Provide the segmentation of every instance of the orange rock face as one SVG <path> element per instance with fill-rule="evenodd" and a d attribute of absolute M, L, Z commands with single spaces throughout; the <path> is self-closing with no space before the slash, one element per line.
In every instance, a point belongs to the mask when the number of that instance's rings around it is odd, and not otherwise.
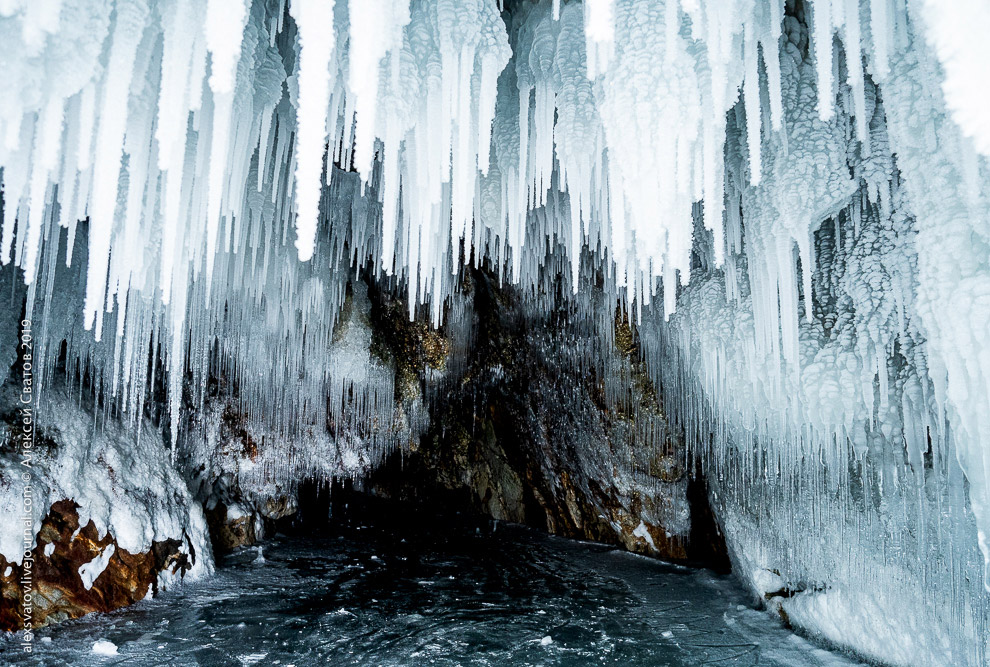
<path fill-rule="evenodd" d="M 222 503 L 211 509 L 206 511 L 206 516 L 211 538 L 216 553 L 225 553 L 240 547 L 256 544 L 258 537 L 255 532 L 255 524 L 252 515 L 241 516 L 234 519 L 227 519 L 227 507 Z"/>
<path fill-rule="evenodd" d="M 0 557 L 0 629 L 10 631 L 25 629 L 25 620 L 34 628 L 82 616 L 93 611 L 106 612 L 129 605 L 157 591 L 158 574 L 164 571 L 182 575 L 190 568 L 189 557 L 180 551 L 181 541 L 173 539 L 153 543 L 147 552 L 133 554 L 119 547 L 111 531 L 101 538 L 92 520 L 84 526 L 79 525 L 78 507 L 72 500 L 63 500 L 53 504 L 37 536 L 37 544 L 33 551 L 33 599 L 26 605 L 21 580 L 25 572 L 24 564 L 13 564 Z M 114 549 L 105 568 L 93 581 L 88 590 L 79 571 L 80 567 L 101 556 L 112 545 Z"/>

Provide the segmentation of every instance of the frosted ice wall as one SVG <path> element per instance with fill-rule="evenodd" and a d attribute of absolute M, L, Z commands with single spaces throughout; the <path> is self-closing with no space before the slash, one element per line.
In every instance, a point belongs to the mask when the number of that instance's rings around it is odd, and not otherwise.
<path fill-rule="evenodd" d="M 974 323 L 989 268 L 986 250 L 987 164 L 950 118 L 941 100 L 939 67 L 910 13 L 897 16 L 882 61 L 866 57 L 867 74 L 854 76 L 845 43 L 835 56 L 836 107 L 828 121 L 816 113 L 813 101 L 822 87 L 814 50 L 816 5 L 785 17 L 780 59 L 784 124 L 781 133 L 761 133 L 761 182 L 752 181 L 750 115 L 744 99 L 729 115 L 726 151 L 726 254 L 719 271 L 717 243 L 696 221 L 694 279 L 679 294 L 676 314 L 648 308 L 641 331 L 656 382 L 665 388 L 668 410 L 700 448 L 739 573 L 796 624 L 882 660 L 899 664 L 985 664 L 987 647 L 984 472 L 985 438 L 978 425 L 987 412 L 987 393 L 972 382 L 984 376 L 985 324 Z"/>
<path fill-rule="evenodd" d="M 963 471 L 957 460 L 958 435 L 945 417 L 944 404 L 929 364 L 930 347 L 921 310 L 919 228 L 902 163 L 892 155 L 889 104 L 869 80 L 865 100 L 869 145 L 856 146 L 855 116 L 840 110 L 830 124 L 821 124 L 805 106 L 785 104 L 788 135 L 764 141 L 764 159 L 774 167 L 758 187 L 747 183 L 746 117 L 742 112 L 730 119 L 726 151 L 728 216 L 740 242 L 729 246 L 723 270 L 715 270 L 713 242 L 696 220 L 695 250 L 697 263 L 692 283 L 680 292 L 678 310 L 665 324 L 660 310 L 648 310 L 640 330 L 655 381 L 664 388 L 670 414 L 700 450 L 738 572 L 794 623 L 882 660 L 899 664 L 981 664 L 985 661 L 987 610 L 974 517 L 966 501 Z M 831 163 L 835 181 L 852 190 L 838 209 L 822 212 L 809 240 L 815 263 L 809 272 L 810 288 L 791 274 L 792 304 L 801 316 L 793 333 L 797 371 L 782 352 L 783 327 L 760 331 L 769 305 L 760 298 L 769 291 L 779 301 L 785 292 L 767 276 L 779 247 L 774 228 L 785 217 L 775 210 L 775 194 L 809 183 L 808 162 L 797 149 L 802 134 L 815 136 L 820 147 L 832 147 L 832 160 L 815 159 L 821 184 Z M 795 17 L 786 18 L 782 66 L 784 100 L 800 92 L 814 96 L 814 67 L 802 53 L 808 37 Z M 785 235 L 784 259 L 797 253 Z M 832 204 L 820 193 L 807 201 Z"/>
<path fill-rule="evenodd" d="M 990 553 L 990 429 L 988 154 L 984 3 L 923 0 L 733 0 L 602 0 L 513 3 L 502 16 L 493 0 L 211 0 L 203 10 L 194 0 L 17 2 L 0 3 L 0 157 L 4 199 L 0 260 L 18 265 L 43 322 L 47 358 L 54 360 L 61 340 L 99 388 L 134 420 L 164 372 L 171 434 L 176 439 L 186 385 L 202 405 L 205 380 L 218 368 L 233 377 L 246 414 L 286 433 L 323 428 L 352 409 L 325 397 L 352 395 L 330 344 L 347 283 L 361 268 L 407 292 L 410 311 L 440 324 L 464 263 L 490 260 L 500 277 L 537 290 L 546 274 L 562 274 L 572 290 L 580 290 L 582 269 L 600 269 L 652 344 L 649 362 L 671 394 L 683 394 L 678 417 L 692 435 L 714 433 L 713 469 L 736 471 L 751 489 L 778 473 L 800 487 L 815 456 L 842 502 L 801 507 L 849 509 L 864 465 L 882 467 L 880 499 L 918 496 L 919 517 L 942 516 L 941 500 L 966 492 L 974 516 L 922 531 L 955 579 L 971 565 L 964 538 L 973 520 L 984 553 Z M 357 409 L 369 417 L 391 411 L 391 387 L 373 380 L 358 392 Z M 960 583 L 958 603 L 972 606 L 975 628 L 985 627 L 983 594 Z M 810 497 L 781 492 L 780 502 L 828 496 L 824 480 Z M 739 442 L 759 453 L 753 463 L 738 460 Z M 546 250 L 559 242 L 568 256 Z"/>

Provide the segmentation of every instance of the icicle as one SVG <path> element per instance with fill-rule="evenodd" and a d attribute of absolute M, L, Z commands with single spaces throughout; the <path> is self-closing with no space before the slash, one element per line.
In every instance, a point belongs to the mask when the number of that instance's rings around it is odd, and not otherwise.
<path fill-rule="evenodd" d="M 592 80 L 607 69 L 614 38 L 614 6 L 615 0 L 588 0 L 585 4 L 585 29 L 587 41 L 587 65 L 588 77 Z"/>
<path fill-rule="evenodd" d="M 332 60 L 334 49 L 334 0 L 290 0 L 290 12 L 298 26 L 300 42 L 298 132 L 295 180 L 297 193 L 296 246 L 301 262 L 312 258 L 315 246 L 319 209 L 323 156 L 326 145 L 326 114 L 333 82 L 334 71 Z"/>
<path fill-rule="evenodd" d="M 820 120 L 827 121 L 832 118 L 834 112 L 833 105 L 833 28 L 830 0 L 824 0 L 814 3 L 812 10 L 813 38 L 817 77 L 818 95 L 818 108 Z"/>
<path fill-rule="evenodd" d="M 873 48 L 873 60 L 876 76 L 880 81 L 884 81 L 889 73 L 890 41 L 890 29 L 889 0 L 870 0 L 871 33 Z"/>
<path fill-rule="evenodd" d="M 749 153 L 750 175 L 750 183 L 755 186 L 760 183 L 762 171 L 761 166 L 761 110 L 757 42 L 755 38 L 752 23 L 746 23 L 744 40 L 745 68 L 744 98 L 745 102 L 747 131 L 747 142 Z"/>
<path fill-rule="evenodd" d="M 108 65 L 108 78 L 104 85 L 100 107 L 94 164 L 92 206 L 90 212 L 89 247 L 84 323 L 87 329 L 95 326 L 94 337 L 99 341 L 102 325 L 102 314 L 107 288 L 107 274 L 111 240 L 117 201 L 117 187 L 123 153 L 123 144 L 127 118 L 127 105 L 119 102 L 127 97 L 136 53 L 148 14 L 147 6 L 139 0 L 117 6 L 117 18 Z"/>

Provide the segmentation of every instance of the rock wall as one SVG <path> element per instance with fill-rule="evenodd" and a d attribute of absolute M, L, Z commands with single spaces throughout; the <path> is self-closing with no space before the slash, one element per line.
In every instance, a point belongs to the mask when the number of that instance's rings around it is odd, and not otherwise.
<path fill-rule="evenodd" d="M 429 500 L 445 494 L 471 509 L 496 519 L 533 525 L 559 535 L 616 544 L 632 551 L 673 560 L 693 560 L 725 565 L 724 548 L 710 515 L 692 509 L 690 495 L 704 506 L 707 497 L 695 493 L 690 481 L 688 457 L 682 442 L 667 429 L 663 407 L 639 360 L 637 340 L 622 310 L 604 303 L 600 290 L 586 304 L 559 290 L 548 296 L 553 306 L 537 303 L 533 296 L 510 287 L 500 287 L 490 274 L 478 269 L 462 281 L 462 302 L 448 315 L 447 344 L 417 342 L 416 336 L 383 337 L 392 357 L 402 360 L 410 349 L 449 349 L 445 377 L 437 383 L 426 373 L 417 377 L 431 409 L 431 428 L 422 438 L 396 453 L 365 484 L 375 494 L 407 500 Z M 401 331 L 405 311 L 392 314 L 386 309 L 375 331 Z"/>

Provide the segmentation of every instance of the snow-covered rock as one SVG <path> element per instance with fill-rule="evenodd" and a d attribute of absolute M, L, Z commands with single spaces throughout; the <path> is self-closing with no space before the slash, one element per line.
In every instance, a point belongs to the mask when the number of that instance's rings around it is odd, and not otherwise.
<path fill-rule="evenodd" d="M 5 445 L 0 456 L 0 504 L 6 517 L 22 516 L 24 489 L 30 489 L 29 527 L 22 531 L 22 521 L 9 520 L 0 524 L 0 560 L 4 570 L 3 586 L 20 598 L 24 588 L 16 583 L 25 572 L 25 550 L 30 555 L 34 595 L 32 615 L 34 625 L 75 617 L 93 610 L 107 611 L 143 598 L 151 585 L 156 591 L 176 586 L 183 578 L 197 579 L 213 572 L 212 552 L 203 511 L 172 464 L 160 433 L 144 422 L 139 435 L 112 419 L 98 418 L 63 389 L 49 393 L 46 410 L 38 415 L 35 445 L 28 467 L 20 449 L 12 448 L 14 433 L 21 425 L 6 415 L 0 427 Z M 2 615 L 6 629 L 20 628 L 18 617 Z M 4 394 L 5 405 L 12 405 L 9 384 Z"/>

